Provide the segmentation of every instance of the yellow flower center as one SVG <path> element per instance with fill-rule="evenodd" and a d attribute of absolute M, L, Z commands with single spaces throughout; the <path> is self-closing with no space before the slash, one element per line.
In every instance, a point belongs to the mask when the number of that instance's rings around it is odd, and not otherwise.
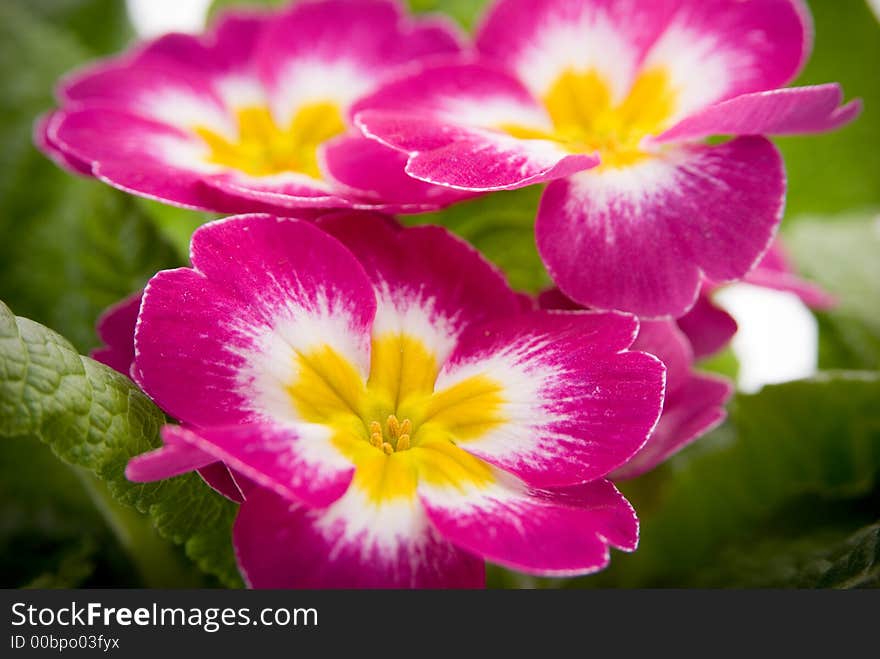
<path fill-rule="evenodd" d="M 318 149 L 322 144 L 345 131 L 345 125 L 342 113 L 334 102 L 315 102 L 301 106 L 286 128 L 278 125 L 269 108 L 264 106 L 256 106 L 241 108 L 235 112 L 237 139 L 231 139 L 203 126 L 196 127 L 195 131 L 208 146 L 207 162 L 238 170 L 253 176 L 269 176 L 286 172 L 298 172 L 319 180 L 322 176 L 318 161 Z"/>
<path fill-rule="evenodd" d="M 356 465 L 355 484 L 374 502 L 414 497 L 416 484 L 421 478 L 437 485 L 457 487 L 486 485 L 494 480 L 489 465 L 458 448 L 458 444 L 477 439 L 504 423 L 502 385 L 483 375 L 465 378 L 440 391 L 434 387 L 439 371 L 437 358 L 422 341 L 404 333 L 388 333 L 372 341 L 370 374 L 366 381 L 352 364 L 331 347 L 325 346 L 296 355 L 296 377 L 285 389 L 300 418 L 332 429 L 332 444 Z"/>
<path fill-rule="evenodd" d="M 549 89 L 542 100 L 554 127 L 550 131 L 532 127 L 506 124 L 499 127 L 512 136 L 524 139 L 540 139 L 555 141 L 572 153 L 600 153 L 603 167 L 621 167 L 633 164 L 648 156 L 639 146 L 645 137 L 659 133 L 666 127 L 675 111 L 677 96 L 665 68 L 654 68 L 645 71 L 638 76 L 625 99 L 615 105 L 609 84 L 597 71 L 566 70 Z"/>

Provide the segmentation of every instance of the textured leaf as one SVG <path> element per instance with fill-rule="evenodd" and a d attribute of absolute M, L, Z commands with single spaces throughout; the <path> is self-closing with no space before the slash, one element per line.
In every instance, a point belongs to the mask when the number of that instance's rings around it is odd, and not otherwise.
<path fill-rule="evenodd" d="M 844 550 L 818 580 L 815 586 L 825 588 L 849 588 L 876 587 L 880 586 L 880 522 L 858 532 L 846 542 Z"/>
<path fill-rule="evenodd" d="M 608 573 L 580 582 L 594 585 L 679 586 L 699 582 L 699 574 L 726 569 L 724 551 L 742 547 L 745 538 L 750 552 L 767 538 L 777 539 L 781 521 L 786 521 L 788 535 L 806 537 L 817 529 L 815 516 L 805 514 L 828 507 L 827 517 L 841 522 L 832 528 L 834 539 L 870 521 L 851 513 L 848 501 L 856 508 L 876 491 L 880 464 L 880 374 L 843 372 L 822 374 L 814 379 L 768 387 L 754 396 L 739 395 L 731 406 L 731 422 L 678 456 L 664 469 L 622 486 L 641 515 L 642 527 L 640 550 L 630 556 L 617 555 Z"/>
<path fill-rule="evenodd" d="M 504 271 L 513 287 L 526 292 L 535 293 L 550 285 L 550 280 L 538 255 L 534 235 L 534 221 L 543 186 L 534 186 L 520 190 L 494 193 L 452 206 L 439 212 L 404 218 L 409 224 L 441 224 L 467 240 Z"/>
<path fill-rule="evenodd" d="M 185 546 L 187 555 L 205 571 L 216 575 L 228 584 L 240 583 L 231 549 L 230 532 L 236 506 L 209 489 L 194 473 L 157 484 L 132 484 L 124 478 L 124 468 L 130 458 L 159 445 L 158 432 L 165 419 L 161 411 L 125 377 L 94 361 L 80 356 L 64 338 L 33 321 L 15 317 L 4 304 L 0 309 L 0 436 L 12 437 L 33 436 L 43 440 L 64 461 L 88 470 L 106 483 L 110 493 L 116 500 L 149 515 L 161 535 Z"/>

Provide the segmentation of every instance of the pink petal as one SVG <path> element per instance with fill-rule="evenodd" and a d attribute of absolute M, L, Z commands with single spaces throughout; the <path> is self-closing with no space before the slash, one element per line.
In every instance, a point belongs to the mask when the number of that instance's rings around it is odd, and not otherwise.
<path fill-rule="evenodd" d="M 312 510 L 285 499 L 265 488 L 256 488 L 241 507 L 233 531 L 233 540 L 240 569 L 248 586 L 255 588 L 476 588 L 484 586 L 484 569 L 482 560 L 449 544 L 431 528 L 417 502 L 405 507 L 369 507 L 347 495 L 328 509 Z"/>
<path fill-rule="evenodd" d="M 656 143 L 691 140 L 717 135 L 787 135 L 801 133 L 814 133 L 834 130 L 854 120 L 862 109 L 861 101 L 854 101 L 841 107 L 843 92 L 837 83 L 815 86 L 779 89 L 742 95 L 710 106 L 687 117 L 654 139 Z"/>
<path fill-rule="evenodd" d="M 470 194 L 423 182 L 407 175 L 405 169 L 408 159 L 405 154 L 357 134 L 347 134 L 327 144 L 324 151 L 324 163 L 330 176 L 339 184 L 351 189 L 353 194 L 362 196 L 374 202 L 417 204 L 426 206 L 441 207 L 470 197 Z"/>
<path fill-rule="evenodd" d="M 794 79 L 807 59 L 811 45 L 811 28 L 809 12 L 802 0 L 674 0 L 674 9 L 662 34 L 653 45 L 643 64 L 645 68 L 664 67 L 669 75 L 672 88 L 677 89 L 676 121 L 711 104 L 745 94 L 784 86 Z"/>
<path fill-rule="evenodd" d="M 733 393 L 733 386 L 725 379 L 709 375 L 693 374 L 683 385 L 667 395 L 664 412 L 649 442 L 633 459 L 613 473 L 611 477 L 616 480 L 634 478 L 650 470 L 719 425 L 726 417 L 724 406 Z"/>
<path fill-rule="evenodd" d="M 687 337 L 698 359 L 713 355 L 728 345 L 737 331 L 737 323 L 728 313 L 714 304 L 705 289 L 700 294 L 695 304 L 689 312 L 677 320 L 679 327 Z"/>
<path fill-rule="evenodd" d="M 90 165 L 94 176 L 124 191 L 190 209 L 228 211 L 238 207 L 235 203 L 208 188 L 202 183 L 194 150 L 200 147 L 188 135 L 166 124 L 142 118 L 117 110 L 95 108 L 68 112 L 58 111 L 50 124 L 49 139 L 70 157 Z"/>
<path fill-rule="evenodd" d="M 390 332 L 403 333 L 417 337 L 433 350 L 439 364 L 447 358 L 456 338 L 468 328 L 491 319 L 515 315 L 519 310 L 518 300 L 501 273 L 472 247 L 443 228 L 430 226 L 400 229 L 381 216 L 346 212 L 327 216 L 319 221 L 321 228 L 336 237 L 352 251 L 366 270 L 379 296 L 379 307 L 373 329 L 374 336 Z"/>
<path fill-rule="evenodd" d="M 725 416 L 723 406 L 732 393 L 732 386 L 725 379 L 693 373 L 694 354 L 686 337 L 671 320 L 641 321 L 638 336 L 632 346 L 632 350 L 641 350 L 659 358 L 666 367 L 666 391 L 662 415 L 646 444 L 624 465 L 611 473 L 614 480 L 634 477 L 648 471 L 716 426 Z M 544 309 L 575 309 L 580 308 L 556 288 L 541 293 L 540 304 Z"/>
<path fill-rule="evenodd" d="M 420 485 L 419 492 L 431 523 L 449 541 L 494 563 L 523 572 L 547 576 L 571 576 L 596 572 L 609 563 L 609 545 L 631 552 L 638 543 L 638 522 L 631 506 L 609 481 L 599 480 L 559 490 L 530 490 L 515 482 L 501 483 L 488 489 L 463 491 L 455 488 Z"/>
<path fill-rule="evenodd" d="M 475 438 L 457 436 L 455 427 L 450 429 L 458 446 L 473 455 L 514 474 L 536 487 L 563 486 L 599 478 L 626 462 L 645 443 L 661 412 L 665 369 L 652 355 L 625 351 L 635 337 L 638 325 L 634 318 L 625 314 L 586 312 L 533 312 L 475 327 L 464 335 L 439 376 L 435 389 L 439 392 L 473 376 L 482 376 L 499 385 L 503 402 L 499 415 L 504 421 Z"/>
<path fill-rule="evenodd" d="M 657 426 L 645 446 L 628 462 L 612 474 L 613 479 L 618 480 L 635 477 L 650 470 L 721 423 L 726 414 L 723 406 L 733 393 L 733 386 L 723 378 L 694 373 L 692 367 L 694 356 L 688 341 L 678 328 L 674 321 L 642 321 L 639 335 L 632 347 L 657 356 L 667 367 L 667 384 L 663 412 Z"/>
<path fill-rule="evenodd" d="M 167 427 L 164 434 L 168 444 L 185 444 L 195 448 L 262 486 L 271 489 L 287 499 L 314 507 L 324 507 L 339 499 L 347 490 L 354 472 L 352 464 L 331 445 L 329 429 L 312 425 L 284 426 L 263 423 L 257 424 L 191 429 L 175 426 Z"/>
<path fill-rule="evenodd" d="M 763 137 L 745 137 L 714 147 L 694 146 L 671 150 L 625 168 L 587 172 L 567 180 L 551 183 L 540 204 L 536 227 L 539 251 L 552 278 L 565 294 L 587 307 L 624 310 L 646 317 L 681 316 L 695 304 L 703 274 L 711 278 L 727 281 L 743 277 L 764 252 L 776 232 L 783 210 L 785 183 L 782 160 L 776 148 Z"/>
<path fill-rule="evenodd" d="M 624 97 L 638 71 L 661 66 L 670 74 L 672 87 L 678 90 L 678 118 L 709 104 L 746 93 L 783 86 L 794 78 L 806 59 L 810 46 L 809 14 L 801 0 L 676 0 L 630 3 L 607 0 L 503 0 L 495 4 L 478 32 L 479 51 L 515 72 L 533 93 L 541 97 L 565 69 L 596 70 L 608 80 L 616 97 Z"/>
<path fill-rule="evenodd" d="M 446 24 L 436 20 L 420 21 L 403 16 L 398 3 L 385 0 L 362 2 L 355 0 L 326 0 L 322 2 L 297 3 L 271 21 L 259 45 L 255 57 L 260 76 L 269 93 L 278 116 L 283 117 L 304 102 L 319 100 L 333 100 L 345 109 L 360 97 L 376 88 L 381 81 L 402 67 L 427 56 L 457 53 L 461 48 L 459 35 Z M 291 35 L 307 35 L 307 38 L 291 38 Z"/>
<path fill-rule="evenodd" d="M 184 268 L 161 272 L 150 281 L 145 292 L 135 340 L 138 383 L 170 415 L 192 426 L 207 427 L 273 419 L 300 420 L 284 389 L 295 368 L 295 354 L 328 345 L 366 375 L 369 363 L 370 330 L 375 312 L 375 295 L 362 267 L 343 245 L 307 222 L 255 215 L 234 217 L 205 225 L 195 232 L 191 246 L 192 269 Z"/>
<path fill-rule="evenodd" d="M 596 70 L 609 80 L 616 91 L 625 92 L 649 48 L 668 23 L 673 8 L 670 2 L 659 1 L 627 3 L 610 0 L 500 0 L 492 5 L 476 35 L 479 52 L 517 75 L 536 96 L 542 96 L 566 69 Z"/>
<path fill-rule="evenodd" d="M 91 176 L 91 165 L 63 151 L 52 139 L 49 133 L 50 124 L 58 113 L 54 111 L 40 116 L 35 120 L 33 128 L 33 140 L 36 147 L 60 167 L 73 174 Z"/>
<path fill-rule="evenodd" d="M 242 503 L 246 498 L 247 486 L 244 484 L 249 481 L 245 477 L 233 475 L 229 468 L 220 462 L 215 462 L 197 470 L 199 475 L 210 487 L 223 496 L 236 503 Z"/>
<path fill-rule="evenodd" d="M 106 347 L 95 349 L 90 356 L 96 360 L 129 377 L 134 359 L 134 333 L 143 293 L 139 291 L 106 309 L 99 317 L 96 328 L 98 336 Z"/>
<path fill-rule="evenodd" d="M 214 458 L 197 447 L 186 443 L 167 441 L 163 447 L 138 456 L 130 460 L 125 471 L 126 477 L 132 482 L 152 482 L 171 478 L 211 464 L 215 462 Z M 166 426 L 163 430 L 164 437 L 172 426 Z"/>
<path fill-rule="evenodd" d="M 516 188 L 566 176 L 597 165 L 598 159 L 592 155 L 570 153 L 557 143 L 547 140 L 514 138 L 500 129 L 505 125 L 523 125 L 548 129 L 550 119 L 529 93 L 518 81 L 502 71 L 475 63 L 451 63 L 436 66 L 384 86 L 378 92 L 360 101 L 352 110 L 357 125 L 367 136 L 408 154 L 407 174 L 423 181 L 462 190 L 485 191 Z"/>
<path fill-rule="evenodd" d="M 171 66 L 195 69 L 203 74 L 215 75 L 241 74 L 250 71 L 253 54 L 266 25 L 271 19 L 271 15 L 257 12 L 250 13 L 243 11 L 226 11 L 217 20 L 208 32 L 199 36 L 176 33 L 163 35 L 145 44 L 133 59 L 134 63 L 144 66 Z"/>

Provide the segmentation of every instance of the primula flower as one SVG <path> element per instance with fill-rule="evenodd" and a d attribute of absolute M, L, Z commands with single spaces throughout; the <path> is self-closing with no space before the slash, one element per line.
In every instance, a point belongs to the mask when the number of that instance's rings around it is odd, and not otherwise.
<path fill-rule="evenodd" d="M 354 106 L 355 120 L 367 136 L 408 154 L 407 173 L 420 180 L 470 192 L 509 189 L 549 181 L 536 220 L 537 245 L 553 280 L 570 297 L 591 308 L 622 309 L 647 317 L 680 316 L 694 304 L 703 275 L 719 283 L 740 278 L 752 268 L 772 241 L 783 212 L 785 177 L 780 153 L 763 135 L 819 132 L 836 128 L 852 120 L 861 109 L 858 101 L 839 108 L 843 93 L 837 84 L 781 89 L 798 73 L 810 49 L 809 14 L 800 0 L 500 0 L 493 5 L 478 31 L 479 60 L 440 64 L 385 86 Z M 720 144 L 706 145 L 704 139 L 716 135 L 742 136 Z"/>
<path fill-rule="evenodd" d="M 661 417 L 648 442 L 625 464 L 613 472 L 610 477 L 615 480 L 634 478 L 652 469 L 720 424 L 726 416 L 725 405 L 733 393 L 733 385 L 723 377 L 694 371 L 695 353 L 688 338 L 673 320 L 641 320 L 638 335 L 631 348 L 657 356 L 666 365 L 666 393 Z M 582 309 L 557 289 L 550 289 L 539 296 L 540 308 L 571 310 Z"/>
<path fill-rule="evenodd" d="M 677 321 L 680 328 L 688 337 L 698 358 L 710 356 L 727 346 L 737 331 L 737 323 L 728 313 L 713 301 L 712 296 L 721 286 L 715 282 L 704 280 L 697 302 L 691 310 Z M 810 308 L 816 310 L 828 310 L 836 304 L 835 298 L 819 286 L 798 276 L 791 264 L 781 239 L 777 238 L 756 267 L 742 281 L 751 285 L 795 294 Z"/>
<path fill-rule="evenodd" d="M 74 172 L 90 174 L 120 189 L 187 208 L 224 212 L 262 209 L 380 207 L 414 210 L 433 207 L 461 198 L 462 194 L 424 184 L 404 175 L 405 157 L 348 131 L 350 104 L 402 70 L 417 70 L 422 59 L 461 51 L 460 40 L 451 23 L 439 18 L 410 19 L 391 1 L 326 0 L 301 2 L 278 14 L 227 14 L 202 38 L 174 33 L 154 40 L 121 57 L 95 65 L 64 80 L 57 91 L 62 108 L 37 122 L 35 141 L 55 161 Z"/>
<path fill-rule="evenodd" d="M 628 349 L 639 330 L 636 318 L 617 312 L 528 312 L 500 274 L 468 246 L 438 227 L 403 229 L 382 216 L 345 211 L 313 223 L 261 215 L 241 216 L 205 225 L 194 233 L 191 246 L 192 267 L 158 273 L 145 288 L 136 325 L 133 376 L 146 393 L 182 425 L 163 428 L 164 447 L 131 460 L 126 473 L 134 481 L 158 480 L 220 461 L 250 480 L 234 526 L 233 540 L 242 574 L 253 587 L 476 587 L 484 583 L 483 559 L 543 576 L 595 572 L 608 563 L 609 546 L 633 551 L 638 536 L 634 511 L 606 477 L 642 448 L 661 410 L 665 369 L 655 357 Z"/>

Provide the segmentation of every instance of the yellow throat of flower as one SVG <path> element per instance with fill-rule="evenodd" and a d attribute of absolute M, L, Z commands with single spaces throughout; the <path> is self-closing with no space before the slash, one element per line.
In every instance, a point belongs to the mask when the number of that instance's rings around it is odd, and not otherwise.
<path fill-rule="evenodd" d="M 493 479 L 488 465 L 460 449 L 457 444 L 481 437 L 504 422 L 502 385 L 482 375 L 467 378 L 441 391 L 433 390 L 439 369 L 435 355 L 421 340 L 407 334 L 389 333 L 373 339 L 370 372 L 366 382 L 355 366 L 327 345 L 296 356 L 296 377 L 285 389 L 299 418 L 330 428 L 333 446 L 356 465 L 355 485 L 375 502 L 412 497 L 416 481 L 423 479 L 456 487 L 488 483 Z"/>
<path fill-rule="evenodd" d="M 254 106 L 242 108 L 236 111 L 237 139 L 229 139 L 204 126 L 195 127 L 195 131 L 209 147 L 208 162 L 240 171 L 253 176 L 269 176 L 286 172 L 298 172 L 319 180 L 322 176 L 318 161 L 318 149 L 322 144 L 345 131 L 345 123 L 339 107 L 334 102 L 315 102 L 301 106 L 286 128 L 279 127 L 269 108 L 264 106 Z"/>
<path fill-rule="evenodd" d="M 548 90 L 542 101 L 554 126 L 550 131 L 515 125 L 502 125 L 501 130 L 521 139 L 541 139 L 555 141 L 572 153 L 600 153 L 603 167 L 621 167 L 633 164 L 648 156 L 639 146 L 644 137 L 662 132 L 675 111 L 677 97 L 665 68 L 653 68 L 645 71 L 635 80 L 627 97 L 618 104 L 614 104 L 610 87 L 604 78 L 594 70 L 582 71 L 571 69 L 565 71 Z"/>

